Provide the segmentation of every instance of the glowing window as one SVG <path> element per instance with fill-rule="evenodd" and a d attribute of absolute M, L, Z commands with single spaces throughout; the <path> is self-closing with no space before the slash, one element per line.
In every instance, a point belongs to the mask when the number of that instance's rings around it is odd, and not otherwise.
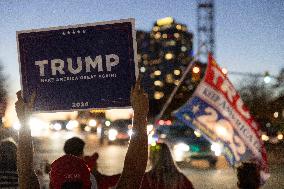
<path fill-rule="evenodd" d="M 141 67 L 140 70 L 143 74 L 146 70 L 146 68 L 145 67 Z"/>
<path fill-rule="evenodd" d="M 165 59 L 169 60 L 173 58 L 173 54 L 171 53 L 166 53 L 165 55 Z"/>
<path fill-rule="evenodd" d="M 161 75 L 161 71 L 160 70 L 156 70 L 154 73 L 155 76 L 157 76 Z"/>
<path fill-rule="evenodd" d="M 161 86 L 163 86 L 163 82 L 159 80 L 155 80 L 157 81 L 154 81 L 154 85 L 157 86 L 163 87 Z"/>
<path fill-rule="evenodd" d="M 185 52 L 187 49 L 185 46 L 182 46 L 181 49 L 181 51 Z"/>
<path fill-rule="evenodd" d="M 176 29 L 181 30 L 182 29 L 181 25 L 176 25 Z"/>
<path fill-rule="evenodd" d="M 166 77 L 166 82 L 169 83 L 173 83 L 174 82 L 173 77 L 173 75 L 171 74 L 167 74 Z"/>
<path fill-rule="evenodd" d="M 161 33 L 159 32 L 157 32 L 154 36 L 155 39 L 159 39 L 161 37 Z"/>
<path fill-rule="evenodd" d="M 174 70 L 174 75 L 180 75 L 180 70 Z"/>
<path fill-rule="evenodd" d="M 153 29 L 153 31 L 157 32 L 159 29 L 159 27 L 158 26 L 154 26 Z"/>
<path fill-rule="evenodd" d="M 178 33 L 174 33 L 174 37 L 177 38 L 181 37 L 180 36 L 180 34 Z"/>
<path fill-rule="evenodd" d="M 164 18 L 157 20 L 157 25 L 160 26 L 165 25 L 169 25 L 173 23 L 173 18 L 171 17 L 168 17 Z"/>
<path fill-rule="evenodd" d="M 174 83 L 176 85 L 177 85 L 181 82 L 179 80 L 175 80 Z"/>
<path fill-rule="evenodd" d="M 200 68 L 198 66 L 194 66 L 193 69 L 193 73 L 199 73 L 200 72 Z"/>
<path fill-rule="evenodd" d="M 157 90 L 154 94 L 154 98 L 158 100 L 164 97 L 164 93 L 162 92 L 158 92 Z"/>

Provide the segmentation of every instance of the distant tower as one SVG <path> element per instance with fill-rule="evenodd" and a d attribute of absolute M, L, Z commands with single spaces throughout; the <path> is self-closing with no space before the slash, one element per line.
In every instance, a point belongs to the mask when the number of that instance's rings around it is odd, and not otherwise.
<path fill-rule="evenodd" d="M 198 41 L 198 48 L 203 44 L 205 45 L 200 49 L 199 61 L 203 62 L 207 62 L 207 57 L 208 51 L 212 53 L 214 56 L 215 52 L 215 33 L 214 12 L 214 0 L 197 0 L 198 3 L 197 8 L 197 29 L 198 35 L 197 33 Z"/>

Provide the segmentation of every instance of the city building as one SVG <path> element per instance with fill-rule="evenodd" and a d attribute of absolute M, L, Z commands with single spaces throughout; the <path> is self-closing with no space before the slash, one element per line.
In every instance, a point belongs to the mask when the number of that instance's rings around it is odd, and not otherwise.
<path fill-rule="evenodd" d="M 172 17 L 167 17 L 162 19 L 157 20 L 150 32 L 138 31 L 137 34 L 138 58 L 140 69 L 140 73 L 142 76 L 142 84 L 149 96 L 150 104 L 150 116 L 154 117 L 157 115 L 173 90 L 179 83 L 183 73 L 191 61 L 193 54 L 193 35 L 184 24 L 177 23 Z M 179 107 L 188 100 L 194 89 L 199 78 L 200 80 L 201 68 L 199 63 L 186 78 L 184 82 L 181 85 L 165 114 L 166 117 L 169 117 L 171 112 Z"/>

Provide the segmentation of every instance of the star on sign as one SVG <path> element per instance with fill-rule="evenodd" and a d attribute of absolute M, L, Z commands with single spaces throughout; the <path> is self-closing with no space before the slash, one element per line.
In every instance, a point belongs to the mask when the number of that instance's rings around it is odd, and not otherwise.
<path fill-rule="evenodd" d="M 195 113 L 197 113 L 199 110 L 199 105 L 194 105 L 192 108 L 192 112 Z"/>
<path fill-rule="evenodd" d="M 183 114 L 183 116 L 187 121 L 191 121 L 191 117 L 189 115 L 185 114 Z"/>

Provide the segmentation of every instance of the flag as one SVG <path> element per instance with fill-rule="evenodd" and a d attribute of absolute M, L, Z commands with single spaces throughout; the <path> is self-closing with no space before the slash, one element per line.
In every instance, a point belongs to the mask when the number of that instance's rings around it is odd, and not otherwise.
<path fill-rule="evenodd" d="M 269 174 L 267 160 L 267 156 L 261 136 L 261 132 L 259 126 L 244 104 L 240 96 L 225 74 L 224 74 L 211 55 L 208 55 L 208 64 L 205 76 L 196 89 L 192 97 L 180 108 L 173 114 L 180 120 L 192 128 L 200 130 L 209 141 L 223 144 L 223 152 L 226 158 L 231 165 L 235 165 L 243 161 L 254 160 L 261 166 L 261 180 L 263 184 L 269 177 Z"/>

